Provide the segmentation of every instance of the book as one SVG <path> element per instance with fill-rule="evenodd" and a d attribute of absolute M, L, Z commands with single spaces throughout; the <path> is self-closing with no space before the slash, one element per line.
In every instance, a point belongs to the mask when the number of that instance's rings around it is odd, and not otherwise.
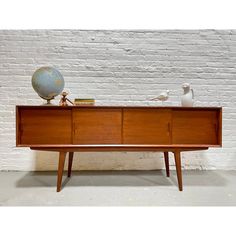
<path fill-rule="evenodd" d="M 95 99 L 91 98 L 75 98 L 74 100 L 74 104 L 77 105 L 94 105 L 95 103 Z"/>

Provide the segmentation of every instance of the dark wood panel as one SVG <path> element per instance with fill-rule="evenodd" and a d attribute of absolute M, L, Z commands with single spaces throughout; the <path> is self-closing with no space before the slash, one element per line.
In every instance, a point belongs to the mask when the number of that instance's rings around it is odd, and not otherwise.
<path fill-rule="evenodd" d="M 73 143 L 76 144 L 121 144 L 122 114 L 122 109 L 103 108 L 99 109 L 95 108 L 80 108 L 73 110 L 73 124 L 74 132 Z"/>
<path fill-rule="evenodd" d="M 219 133 L 219 123 L 218 119 L 219 115 L 219 111 L 215 110 L 176 110 L 172 112 L 173 118 L 173 144 L 203 144 L 214 145 L 218 144 L 219 138 L 218 139 Z"/>
<path fill-rule="evenodd" d="M 41 110 L 35 109 L 25 109 L 23 108 L 19 110 L 20 116 L 20 120 L 19 129 L 18 133 L 20 133 L 20 143 L 23 144 L 71 144 L 71 110 L 62 110 L 56 109 L 58 110 L 47 108 Z"/>
<path fill-rule="evenodd" d="M 19 111 L 20 109 L 17 105 L 16 107 L 16 111 L 15 109 L 16 113 L 16 126 L 15 124 L 16 132 L 16 146 L 19 146 L 21 144 L 20 141 L 20 113 Z"/>
<path fill-rule="evenodd" d="M 126 144 L 171 144 L 171 110 L 169 109 L 140 108 L 132 109 L 126 108 L 123 112 L 123 143 Z"/>

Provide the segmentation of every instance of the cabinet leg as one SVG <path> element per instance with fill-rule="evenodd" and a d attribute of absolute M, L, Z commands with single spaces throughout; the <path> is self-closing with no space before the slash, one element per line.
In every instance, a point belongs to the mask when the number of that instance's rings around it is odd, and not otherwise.
<path fill-rule="evenodd" d="M 73 161 L 73 158 L 74 152 L 69 152 L 69 157 L 68 168 L 68 172 L 67 176 L 70 177 L 71 177 L 71 173 Z"/>
<path fill-rule="evenodd" d="M 176 151 L 174 152 L 175 162 L 177 175 L 179 190 L 181 191 L 183 190 L 182 179 L 181 163 L 181 158 L 180 151 Z"/>
<path fill-rule="evenodd" d="M 61 186 L 63 173 L 65 160 L 66 156 L 66 152 L 60 152 L 59 155 L 58 171 L 57 182 L 57 192 L 60 192 L 61 190 Z"/>
<path fill-rule="evenodd" d="M 164 156 L 165 162 L 166 174 L 168 178 L 170 176 L 169 167 L 169 157 L 168 152 L 164 152 Z"/>

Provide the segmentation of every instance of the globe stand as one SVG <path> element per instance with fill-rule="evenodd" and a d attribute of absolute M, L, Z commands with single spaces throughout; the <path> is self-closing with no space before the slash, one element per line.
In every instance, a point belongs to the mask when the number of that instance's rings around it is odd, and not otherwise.
<path fill-rule="evenodd" d="M 51 99 L 48 99 L 46 105 L 52 105 L 52 104 L 51 101 L 50 103 Z"/>
<path fill-rule="evenodd" d="M 51 100 L 54 99 L 54 97 L 49 99 L 45 99 L 45 98 L 43 98 L 44 100 L 48 101 L 45 103 L 42 104 L 42 106 L 54 106 L 54 104 L 51 103 Z M 41 97 L 42 98 L 42 97 Z"/>
<path fill-rule="evenodd" d="M 43 104 L 46 106 L 52 106 L 55 105 L 51 103 L 51 100 L 54 99 L 54 98 L 50 99 L 47 99 L 47 103 Z"/>

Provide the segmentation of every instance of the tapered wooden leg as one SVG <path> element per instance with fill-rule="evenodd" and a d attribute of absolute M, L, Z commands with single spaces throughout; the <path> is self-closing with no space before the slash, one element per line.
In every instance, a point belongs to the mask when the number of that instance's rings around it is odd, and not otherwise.
<path fill-rule="evenodd" d="M 68 168 L 68 172 L 67 176 L 70 177 L 71 177 L 71 173 L 73 160 L 73 156 L 74 152 L 69 152 L 69 157 Z"/>
<path fill-rule="evenodd" d="M 168 152 L 164 152 L 164 156 L 165 162 L 166 174 L 168 178 L 170 176 L 169 167 L 169 159 Z"/>
<path fill-rule="evenodd" d="M 64 167 L 65 160 L 66 156 L 66 152 L 60 152 L 59 155 L 58 171 L 57 182 L 57 192 L 60 192 L 61 188 L 62 179 Z"/>
<path fill-rule="evenodd" d="M 180 151 L 175 151 L 174 155 L 175 159 L 176 169 L 178 182 L 179 190 L 182 191 L 183 189 L 182 182 L 182 178 L 181 163 L 181 158 Z"/>

